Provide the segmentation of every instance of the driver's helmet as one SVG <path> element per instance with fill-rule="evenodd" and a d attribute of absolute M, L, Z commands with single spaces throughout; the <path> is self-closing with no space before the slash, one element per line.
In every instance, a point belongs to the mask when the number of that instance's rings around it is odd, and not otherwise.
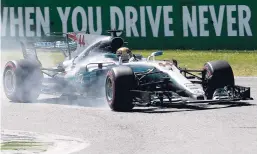
<path fill-rule="evenodd" d="M 128 62 L 131 57 L 133 56 L 132 52 L 129 48 L 125 47 L 123 47 L 119 48 L 116 52 L 117 55 L 119 58 L 120 56 L 123 62 Z"/>

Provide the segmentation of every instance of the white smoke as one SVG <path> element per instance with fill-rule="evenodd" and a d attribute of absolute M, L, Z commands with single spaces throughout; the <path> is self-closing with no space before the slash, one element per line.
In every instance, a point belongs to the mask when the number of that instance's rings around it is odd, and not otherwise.
<path fill-rule="evenodd" d="M 47 99 L 42 99 L 41 102 L 59 104 L 72 105 L 79 106 L 104 108 L 108 107 L 108 105 L 105 97 L 105 84 L 106 74 L 108 70 L 107 66 L 111 66 L 109 65 L 112 64 L 117 63 L 112 59 L 104 57 L 105 53 L 95 52 L 94 50 L 94 53 L 92 53 L 83 59 L 81 59 L 79 63 L 76 63 L 74 68 L 71 69 L 67 68 L 67 73 L 65 76 L 66 79 L 70 77 L 72 78 L 75 77 L 79 80 L 73 85 L 68 85 L 64 87 L 61 88 L 64 89 L 71 89 L 71 87 L 75 87 L 78 92 L 76 95 L 64 94 L 60 94 L 59 98 L 50 99 L 46 98 Z M 93 63 L 103 63 L 103 70 L 105 70 L 105 72 L 100 75 L 96 77 L 95 77 L 93 72 L 97 70 L 99 70 L 98 65 L 99 64 L 91 64 Z M 90 74 L 91 71 L 92 75 L 90 75 L 90 79 L 85 81 L 87 84 L 83 83 L 84 79 L 77 77 L 80 75 L 85 74 L 86 69 L 86 67 L 88 68 L 88 72 L 86 74 Z M 80 91 L 79 88 L 81 85 L 85 85 L 84 90 Z"/>
<path fill-rule="evenodd" d="M 105 98 L 105 90 L 104 86 L 105 82 L 105 77 L 103 74 L 102 80 L 94 84 L 97 84 L 88 88 L 89 94 L 77 95 L 77 97 L 63 96 L 59 97 L 59 95 L 54 95 L 51 97 L 47 95 L 41 94 L 39 98 L 35 103 L 41 103 L 58 104 L 77 105 L 81 106 L 100 107 L 106 107 L 107 105 Z M 9 61 L 23 59 L 22 49 L 21 46 L 20 41 L 26 40 L 26 38 L 13 37 L 8 40 L 7 38 L 1 39 L 1 74 L 3 74 L 5 64 Z M 81 62 L 77 64 L 74 70 L 69 72 L 71 76 L 73 75 L 90 63 L 101 62 L 105 62 L 110 61 L 110 59 L 106 59 L 103 54 L 99 53 L 91 55 L 86 58 Z M 51 56 L 57 53 L 52 53 L 53 50 L 43 50 L 45 49 L 39 50 L 37 49 L 38 60 L 39 59 L 43 66 L 43 67 L 56 66 L 57 64 L 56 56 Z M 39 78 L 33 78 L 33 75 L 30 75 L 29 82 L 32 83 Z M 92 65 L 91 69 L 97 68 L 96 66 Z M 35 41 L 44 41 L 39 38 Z M 71 88 L 69 85 L 63 88 Z M 26 90 L 33 87 L 25 87 Z M 1 83 L 0 87 L 3 87 L 2 82 Z M 97 94 L 97 96 L 91 95 L 93 94 Z M 50 56 L 44 56 L 49 55 Z M 11 26 L 6 26 L 9 27 Z M 64 61 L 64 56 L 63 59 Z"/>
<path fill-rule="evenodd" d="M 102 79 L 97 82 L 93 82 L 95 83 L 87 89 L 87 93 L 81 93 L 82 95 L 76 94 L 78 95 L 63 95 L 59 97 L 61 95 L 53 95 L 50 99 L 48 95 L 41 94 L 38 100 L 34 102 L 39 103 L 60 104 L 68 105 L 72 105 L 90 107 L 106 107 L 109 105 L 106 103 L 105 94 L 105 74 L 100 78 Z M 90 63 L 110 62 L 111 60 L 104 57 L 104 54 L 100 53 L 96 53 L 98 54 L 93 54 L 84 59 L 79 63 L 77 64 L 73 70 L 74 71 L 69 71 L 67 75 L 70 75 L 75 76 L 76 73 L 82 69 L 83 69 Z M 49 56 L 47 59 L 38 59 L 43 63 L 49 64 L 53 64 L 55 60 L 54 57 Z M 16 58 L 9 57 L 5 57 L 8 59 L 5 59 L 5 63 L 10 60 L 21 59 L 22 59 L 22 53 L 20 57 L 14 57 Z M 98 70 L 97 65 L 90 65 L 89 70 L 91 71 L 97 68 Z M 39 78 L 34 78 L 31 76 L 29 80 L 32 82 L 32 80 L 36 80 Z M 21 52 L 21 48 L 19 48 L 20 51 L 16 51 L 11 53 Z M 68 89 L 72 87 L 68 86 L 67 87 L 63 87 Z M 2 65 L 2 71 L 3 69 L 5 64 Z M 28 89 L 30 88 L 25 88 Z"/>
<path fill-rule="evenodd" d="M 72 105 L 78 105 L 96 107 L 107 107 L 108 105 L 105 98 L 105 84 L 106 72 L 99 77 L 96 78 L 98 78 L 97 82 L 92 82 L 91 86 L 90 87 L 86 87 L 87 89 L 87 95 L 86 92 L 84 97 L 85 98 L 81 97 L 72 101 Z M 73 76 L 78 73 L 83 73 L 83 71 L 85 71 L 86 66 L 90 72 L 95 71 L 93 70 L 99 69 L 98 66 L 98 64 L 91 64 L 94 63 L 103 63 L 103 69 L 104 69 L 108 70 L 107 66 L 113 65 L 111 64 L 116 62 L 109 58 L 104 57 L 104 53 L 95 53 L 91 55 L 81 61 L 80 63 L 76 64 L 75 68 L 66 75 L 68 75 Z M 83 70 L 82 71 L 82 72 L 79 71 Z"/>

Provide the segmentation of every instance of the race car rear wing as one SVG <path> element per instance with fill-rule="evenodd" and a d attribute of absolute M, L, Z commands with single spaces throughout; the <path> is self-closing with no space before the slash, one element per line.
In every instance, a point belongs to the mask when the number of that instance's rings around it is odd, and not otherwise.
<path fill-rule="evenodd" d="M 80 48 L 83 50 L 88 46 L 89 46 L 91 41 L 92 42 L 95 38 L 96 39 L 104 35 L 98 35 L 90 34 L 87 32 L 83 31 L 80 31 L 76 32 L 69 32 L 65 33 L 61 32 L 56 32 L 46 33 L 46 35 L 37 39 L 33 38 L 32 40 L 19 41 L 21 42 L 22 50 L 24 57 L 24 58 L 31 57 L 32 51 L 33 50 L 34 59 L 35 58 L 37 58 L 36 53 L 36 49 L 51 50 L 62 51 L 65 57 L 71 59 L 74 54 L 71 54 Z M 112 37 L 116 37 L 117 33 L 121 33 L 123 31 L 119 30 L 108 30 L 107 33 L 111 34 Z"/>
<path fill-rule="evenodd" d="M 26 59 L 37 58 L 36 54 L 37 56 L 36 50 L 39 49 L 45 50 L 62 51 L 62 52 L 66 58 L 67 56 L 70 60 L 71 58 L 71 52 L 75 50 L 76 50 L 77 46 L 76 39 L 74 38 L 77 35 L 72 32 L 65 33 L 59 32 L 54 32 L 52 33 L 47 33 L 46 36 L 40 37 L 42 38 L 37 38 L 22 40 L 19 41 L 21 45 L 24 58 Z"/>

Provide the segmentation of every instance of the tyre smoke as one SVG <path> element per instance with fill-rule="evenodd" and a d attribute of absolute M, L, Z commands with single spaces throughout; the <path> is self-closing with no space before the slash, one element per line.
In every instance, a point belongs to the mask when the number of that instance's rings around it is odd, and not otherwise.
<path fill-rule="evenodd" d="M 69 93 L 63 94 L 57 92 L 55 93 L 50 90 L 45 95 L 44 93 L 40 95 L 37 101 L 31 102 L 34 103 L 59 104 L 70 105 L 82 106 L 87 107 L 108 107 L 108 104 L 106 103 L 105 96 L 105 73 L 102 73 L 98 78 L 92 76 L 88 83 L 92 83 L 89 87 L 86 83 L 84 89 L 85 87 L 86 92 L 80 89 L 79 93 L 75 93 L 76 89 L 83 84 L 83 81 L 75 83 L 74 85 L 67 84 L 63 85 L 62 89 L 70 89 L 74 88 L 74 95 Z M 109 62 L 113 60 L 105 58 L 103 53 L 94 53 L 77 63 L 73 69 L 73 70 L 67 72 L 66 76 L 75 76 L 85 69 L 86 66 L 91 63 Z M 14 49 L 14 46 L 10 44 L 10 49 L 6 43 L 3 50 L 1 47 L 1 56 L 2 54 L 1 61 L 1 73 L 3 74 L 5 63 L 11 60 L 16 60 L 23 59 L 22 49 L 18 41 Z M 41 62 L 43 67 L 56 66 L 57 61 L 55 56 L 45 56 L 45 53 L 53 54 L 50 51 L 46 52 L 39 49 L 38 57 Z M 89 71 L 93 71 L 97 69 L 97 65 L 90 65 Z M 28 79 L 32 82 L 36 81 L 39 79 L 31 77 Z M 29 89 L 28 87 L 24 89 Z"/>
<path fill-rule="evenodd" d="M 87 106 L 94 107 L 107 107 L 108 105 L 105 98 L 105 83 L 106 75 L 108 68 L 106 67 L 111 65 L 109 63 L 114 62 L 113 60 L 105 57 L 103 53 L 95 53 L 90 55 L 74 66 L 76 67 L 71 71 L 67 72 L 67 76 L 76 76 L 76 74 L 81 74 L 85 73 L 85 69 L 87 68 L 89 72 L 94 72 L 99 69 L 97 64 L 91 64 L 94 63 L 107 63 L 109 64 L 103 65 L 103 69 L 100 74 L 97 75 L 99 76 L 93 76 L 96 74 L 92 73 L 90 74 L 93 74 L 88 76 L 91 76 L 90 80 L 86 80 L 86 81 L 82 79 L 80 84 L 85 84 L 85 90 L 84 94 L 71 100 L 71 105 Z M 80 85 L 76 86 L 74 87 L 78 87 Z M 89 83 L 84 83 L 87 82 Z"/>

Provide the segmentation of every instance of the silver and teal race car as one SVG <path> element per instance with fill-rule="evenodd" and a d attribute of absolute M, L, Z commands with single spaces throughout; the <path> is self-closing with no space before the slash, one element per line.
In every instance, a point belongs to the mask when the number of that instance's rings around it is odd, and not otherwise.
<path fill-rule="evenodd" d="M 155 60 L 155 57 L 163 54 L 162 51 L 152 53 L 147 59 L 123 64 L 112 68 L 108 71 L 105 85 L 107 102 L 111 108 L 116 111 L 130 111 L 135 106 L 152 106 L 171 107 L 174 103 L 185 104 L 198 104 L 203 103 L 207 104 L 228 103 L 228 102 L 235 103 L 241 100 L 251 100 L 250 92 L 250 88 L 235 85 L 235 81 L 232 69 L 228 62 L 222 60 L 212 61 L 205 63 L 203 69 L 195 70 L 191 70 L 180 68 L 176 60 L 166 61 L 161 61 Z"/>
<path fill-rule="evenodd" d="M 117 36 L 118 31 L 108 31 L 113 35 L 109 36 L 99 36 L 82 33 L 66 33 L 66 44 L 62 46 L 69 47 L 64 51 L 67 58 L 55 68 L 43 68 L 36 55 L 35 47 L 27 49 L 23 43 L 24 60 L 10 61 L 5 66 L 3 82 L 5 94 L 11 101 L 26 102 L 30 102 L 36 100 L 40 93 L 58 93 L 71 96 L 78 95 L 99 97 L 99 88 L 104 87 L 104 95 L 111 109 L 115 111 L 128 111 L 132 110 L 134 106 L 155 106 L 168 107 L 175 103 L 181 103 L 185 104 L 196 103 L 208 103 L 233 102 L 252 99 L 250 95 L 250 88 L 235 85 L 234 75 L 231 66 L 225 61 L 218 60 L 205 63 L 203 69 L 195 70 L 190 70 L 183 68 L 179 68 L 177 60 L 156 60 L 155 57 L 163 54 L 162 51 L 153 52 L 149 57 L 144 58 L 139 55 L 134 55 L 129 61 L 123 62 L 120 56 L 116 54 L 116 50 L 123 46 L 124 42 L 122 38 Z M 77 42 L 77 49 L 70 50 L 69 46 L 72 41 Z"/>

